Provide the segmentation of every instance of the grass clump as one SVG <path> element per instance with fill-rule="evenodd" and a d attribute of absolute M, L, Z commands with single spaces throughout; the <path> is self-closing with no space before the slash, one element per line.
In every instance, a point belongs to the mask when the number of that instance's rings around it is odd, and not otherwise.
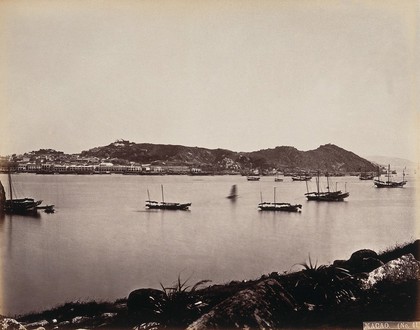
<path fill-rule="evenodd" d="M 420 240 L 413 240 L 410 242 L 401 244 L 397 244 L 393 247 L 390 248 L 383 251 L 378 254 L 378 258 L 383 262 L 386 263 L 392 260 L 399 258 L 404 255 L 408 254 L 412 254 L 415 258 L 416 260 L 420 260 Z"/>

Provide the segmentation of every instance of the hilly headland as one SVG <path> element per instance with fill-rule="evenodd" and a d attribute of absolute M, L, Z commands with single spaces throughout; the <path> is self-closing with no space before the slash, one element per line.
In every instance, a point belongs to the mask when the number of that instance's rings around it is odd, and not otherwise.
<path fill-rule="evenodd" d="M 223 149 L 211 149 L 178 145 L 142 143 L 136 143 L 125 140 L 118 140 L 105 146 L 94 147 L 76 154 L 67 154 L 63 152 L 50 149 L 43 149 L 26 153 L 22 155 L 14 155 L 3 158 L 3 168 L 6 163 L 18 170 L 27 172 L 62 173 L 68 173 L 74 171 L 84 171 L 93 173 L 114 172 L 128 172 L 142 174 L 191 174 L 241 174 L 257 171 L 261 174 L 272 174 L 280 171 L 284 173 L 301 172 L 328 172 L 332 174 L 345 174 L 365 172 L 378 172 L 378 165 L 363 158 L 352 152 L 332 144 L 321 145 L 316 150 L 302 151 L 290 146 L 279 146 L 274 148 L 248 152 L 240 152 Z"/>

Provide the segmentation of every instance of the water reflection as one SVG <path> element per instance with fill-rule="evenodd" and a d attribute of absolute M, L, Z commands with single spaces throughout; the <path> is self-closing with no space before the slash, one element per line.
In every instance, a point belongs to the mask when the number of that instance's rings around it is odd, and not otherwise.
<path fill-rule="evenodd" d="M 0 231 L 4 230 L 3 229 L 5 219 L 5 215 L 4 212 L 0 212 Z"/>

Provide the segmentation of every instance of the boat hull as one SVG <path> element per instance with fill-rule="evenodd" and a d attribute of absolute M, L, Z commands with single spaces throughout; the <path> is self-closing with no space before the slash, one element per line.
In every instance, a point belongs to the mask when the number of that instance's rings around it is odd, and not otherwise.
<path fill-rule="evenodd" d="M 305 194 L 306 197 L 308 201 L 344 201 L 345 198 L 349 197 L 349 193 L 347 192 L 344 193 L 340 191 L 336 191 L 338 192 L 329 192 L 321 193 L 313 192 Z"/>
<path fill-rule="evenodd" d="M 375 179 L 374 184 L 377 188 L 400 188 L 404 186 L 407 182 L 408 181 L 395 182 L 389 181 L 391 182 L 387 182 L 376 180 Z"/>
<path fill-rule="evenodd" d="M 254 176 L 248 176 L 247 179 L 249 181 L 259 181 L 260 179 L 260 177 Z"/>
<path fill-rule="evenodd" d="M 191 205 L 191 203 L 175 203 L 159 202 L 161 203 L 155 202 L 150 202 L 146 204 L 146 208 L 153 209 L 172 210 L 188 210 Z"/>
<path fill-rule="evenodd" d="M 313 178 L 311 177 L 309 177 L 309 176 L 307 177 L 292 177 L 292 181 L 309 181 Z"/>
<path fill-rule="evenodd" d="M 302 205 L 298 204 L 294 205 L 287 203 L 271 203 L 263 202 L 258 205 L 259 210 L 262 211 L 274 211 L 293 212 L 300 212 L 301 210 Z"/>
<path fill-rule="evenodd" d="M 4 205 L 4 209 L 5 213 L 12 214 L 18 214 L 22 215 L 29 214 L 33 214 L 37 213 L 37 208 L 42 202 L 41 200 L 37 201 L 31 198 L 23 198 L 25 199 L 20 199 L 6 200 Z"/>

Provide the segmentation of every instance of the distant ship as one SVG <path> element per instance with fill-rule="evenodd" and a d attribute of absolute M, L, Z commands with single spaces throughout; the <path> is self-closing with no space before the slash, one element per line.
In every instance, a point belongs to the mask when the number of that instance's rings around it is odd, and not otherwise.
<path fill-rule="evenodd" d="M 309 202 L 310 201 L 344 201 L 345 198 L 349 197 L 349 192 L 343 192 L 339 190 L 335 191 L 330 191 L 329 182 L 329 177 L 327 173 L 327 192 L 324 192 L 320 191 L 319 184 L 319 170 L 316 179 L 317 191 L 315 192 L 309 192 L 307 184 L 307 192 L 305 195 Z"/>
<path fill-rule="evenodd" d="M 280 178 L 277 173 L 276 176 L 274 180 L 276 182 L 283 182 L 283 178 Z"/>
<path fill-rule="evenodd" d="M 301 174 L 293 176 L 292 175 L 292 180 L 295 181 L 308 181 L 312 179 L 312 176 L 305 174 Z"/>
<path fill-rule="evenodd" d="M 372 180 L 374 177 L 375 176 L 371 173 L 362 173 L 359 175 L 359 179 L 362 180 Z"/>
<path fill-rule="evenodd" d="M 404 186 L 407 182 L 406 180 L 405 182 L 405 171 L 403 171 L 403 180 L 398 182 L 390 180 L 390 173 L 391 173 L 390 169 L 390 165 L 388 165 L 387 176 L 387 181 L 384 181 L 380 180 L 380 173 L 378 173 L 378 178 L 374 180 L 374 185 L 378 188 L 399 188 Z"/>
<path fill-rule="evenodd" d="M 247 180 L 250 181 L 258 181 L 260 180 L 260 176 L 255 176 L 256 175 L 252 176 L 247 176 Z"/>

